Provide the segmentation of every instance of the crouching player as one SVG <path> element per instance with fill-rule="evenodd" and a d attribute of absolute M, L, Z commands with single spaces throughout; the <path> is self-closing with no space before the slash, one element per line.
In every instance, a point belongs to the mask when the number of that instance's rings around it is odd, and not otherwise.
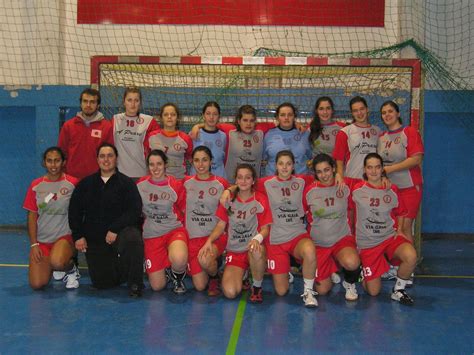
<path fill-rule="evenodd" d="M 199 258 L 204 258 L 207 254 L 212 253 L 213 244 L 224 232 L 227 226 L 228 241 L 226 247 L 226 263 L 222 280 L 222 289 L 225 296 L 232 299 L 240 294 L 243 284 L 242 280 L 245 272 L 249 267 L 253 278 L 250 299 L 251 303 L 259 303 L 263 302 L 262 285 L 266 264 L 266 252 L 262 241 L 269 235 L 269 226 L 272 220 L 267 198 L 262 194 L 254 191 L 256 180 L 256 173 L 254 168 L 247 164 L 241 164 L 236 167 L 235 178 L 237 188 L 230 203 L 225 207 L 219 205 L 216 214 L 219 220 L 199 254 Z"/>
<path fill-rule="evenodd" d="M 355 225 L 357 246 L 360 250 L 360 257 L 362 262 L 364 279 L 363 286 L 370 295 L 375 296 L 379 294 L 381 289 L 381 275 L 389 269 L 388 259 L 391 264 L 399 265 L 396 282 L 391 295 L 391 299 L 406 305 L 413 305 L 413 299 L 406 293 L 405 288 L 411 275 L 415 268 L 417 259 L 416 252 L 412 244 L 408 239 L 398 228 L 403 226 L 403 217 L 406 212 L 402 201 L 399 197 L 398 189 L 394 184 L 388 189 L 383 188 L 382 180 L 383 160 L 377 153 L 369 153 L 364 160 L 364 180 L 356 184 L 352 192 L 352 200 L 355 206 Z"/>

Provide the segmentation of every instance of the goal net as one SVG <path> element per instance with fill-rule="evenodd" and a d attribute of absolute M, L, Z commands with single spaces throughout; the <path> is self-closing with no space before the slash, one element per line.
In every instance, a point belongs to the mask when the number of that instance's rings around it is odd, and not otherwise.
<path fill-rule="evenodd" d="M 217 101 L 221 107 L 223 120 L 232 121 L 237 110 L 241 105 L 250 104 L 257 109 L 259 119 L 268 120 L 273 119 L 275 109 L 281 102 L 292 102 L 299 110 L 299 119 L 307 122 L 313 117 L 315 101 L 320 96 L 330 96 L 335 102 L 335 116 L 342 120 L 350 120 L 348 102 L 354 95 L 363 95 L 367 100 L 371 109 L 372 123 L 381 124 L 378 111 L 382 102 L 391 99 L 399 104 L 405 123 L 420 129 L 421 67 L 419 60 L 340 59 L 305 57 L 107 57 L 92 57 L 91 83 L 99 87 L 105 104 L 101 108 L 107 118 L 122 110 L 123 90 L 128 86 L 137 86 L 142 89 L 144 98 L 143 111 L 156 116 L 160 106 L 167 102 L 172 102 L 178 105 L 187 123 L 192 124 L 199 121 L 202 106 L 208 101 Z"/>

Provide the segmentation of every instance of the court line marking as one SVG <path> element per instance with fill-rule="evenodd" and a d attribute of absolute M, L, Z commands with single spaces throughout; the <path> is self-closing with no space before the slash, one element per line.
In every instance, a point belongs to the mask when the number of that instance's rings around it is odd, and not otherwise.
<path fill-rule="evenodd" d="M 243 319 L 247 303 L 247 291 L 243 291 L 239 303 L 236 315 L 234 321 L 228 345 L 226 351 L 226 355 L 233 355 L 235 354 L 238 341 L 241 327 L 243 322 Z"/>

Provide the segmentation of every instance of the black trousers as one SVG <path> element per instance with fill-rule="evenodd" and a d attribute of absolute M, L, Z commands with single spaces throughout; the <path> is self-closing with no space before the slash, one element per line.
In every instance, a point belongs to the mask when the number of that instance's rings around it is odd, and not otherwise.
<path fill-rule="evenodd" d="M 85 254 L 88 265 L 89 273 L 92 283 L 95 288 L 102 289 L 111 288 L 126 282 L 128 286 L 137 285 L 141 288 L 143 287 L 143 269 L 144 247 L 141 232 L 137 227 L 126 227 L 119 233 L 115 242 L 111 246 L 105 243 L 97 245 L 90 244 Z"/>

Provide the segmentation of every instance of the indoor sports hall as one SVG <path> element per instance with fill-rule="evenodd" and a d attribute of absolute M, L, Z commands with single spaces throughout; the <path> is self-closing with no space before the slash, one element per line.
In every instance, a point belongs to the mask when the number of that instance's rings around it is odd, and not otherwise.
<path fill-rule="evenodd" d="M 0 354 L 32 353 L 225 354 L 404 353 L 440 353 L 473 354 L 474 315 L 471 300 L 474 294 L 474 196 L 471 179 L 473 175 L 474 107 L 474 6 L 470 0 L 270 0 L 266 1 L 164 0 L 117 0 L 1 1 L 0 6 L 0 128 L 2 132 L 0 204 L 0 306 L 2 317 L 0 328 Z M 48 147 L 57 146 L 61 127 L 85 110 L 81 95 L 87 87 L 99 90 L 101 97 L 98 108 L 107 122 L 120 113 L 126 113 L 124 89 L 137 86 L 142 91 L 140 111 L 158 121 L 160 108 L 164 103 L 176 103 L 181 113 L 179 130 L 187 133 L 204 119 L 203 105 L 211 100 L 220 103 L 220 122 L 233 123 L 240 106 L 253 105 L 258 122 L 275 124 L 277 106 L 286 101 L 297 107 L 296 120 L 303 130 L 314 121 L 316 98 L 328 95 L 332 100 L 333 119 L 343 126 L 354 122 L 349 100 L 360 95 L 367 101 L 369 123 L 386 131 L 380 108 L 389 100 L 398 105 L 402 126 L 420 134 L 424 148 L 422 164 L 422 201 L 411 229 L 417 262 L 411 287 L 406 288 L 414 302 L 410 306 L 390 299 L 397 278 L 382 280 L 380 295 L 371 297 L 357 281 L 358 300 L 346 301 L 344 281 L 334 282 L 328 295 L 317 295 L 318 307 L 304 307 L 301 295 L 306 284 L 297 263 L 290 269 L 294 278 L 285 296 L 276 295 L 271 276 L 266 272 L 263 282 L 263 303 L 251 303 L 249 290 L 243 290 L 236 298 L 210 297 L 206 291 L 196 291 L 189 275 L 183 280 L 188 292 L 176 295 L 170 283 L 164 290 L 154 292 L 144 272 L 145 287 L 139 297 L 130 297 L 127 284 L 100 291 L 92 285 L 85 253 L 79 252 L 76 260 L 80 274 L 77 286 L 66 289 L 67 282 L 51 280 L 38 291 L 29 286 L 29 266 L 40 244 L 36 238 L 38 213 L 57 196 L 51 192 L 34 212 L 25 205 L 34 180 L 52 173 L 43 154 Z M 67 222 L 67 212 L 53 211 Z"/>

